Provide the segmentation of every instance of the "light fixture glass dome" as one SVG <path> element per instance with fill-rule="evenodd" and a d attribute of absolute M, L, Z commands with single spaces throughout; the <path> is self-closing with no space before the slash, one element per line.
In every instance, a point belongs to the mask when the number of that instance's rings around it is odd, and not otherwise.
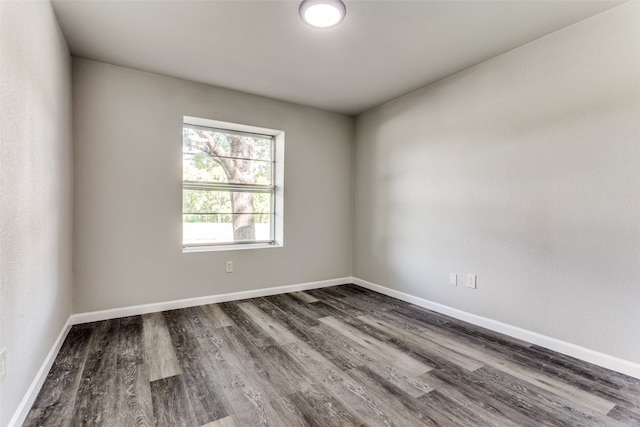
<path fill-rule="evenodd" d="M 302 19 L 310 25 L 320 28 L 327 28 L 332 27 L 340 23 L 344 18 L 346 14 L 346 8 L 344 4 L 341 0 L 303 0 L 299 8 L 299 12 Z"/>

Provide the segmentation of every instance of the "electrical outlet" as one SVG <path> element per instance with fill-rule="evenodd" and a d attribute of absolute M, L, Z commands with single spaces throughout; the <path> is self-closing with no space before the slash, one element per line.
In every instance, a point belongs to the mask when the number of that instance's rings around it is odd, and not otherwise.
<path fill-rule="evenodd" d="M 449 285 L 453 286 L 457 286 L 457 274 L 455 273 L 451 273 L 449 276 Z"/>
<path fill-rule="evenodd" d="M 6 372 L 5 352 L 6 349 L 2 349 L 1 351 L 0 349 L 0 381 L 4 379 Z"/>
<path fill-rule="evenodd" d="M 225 268 L 225 272 L 228 273 L 232 273 L 233 271 L 233 261 L 226 261 Z"/>
<path fill-rule="evenodd" d="M 467 287 L 475 289 L 477 284 L 477 275 L 472 274 L 468 274 L 467 277 Z"/>

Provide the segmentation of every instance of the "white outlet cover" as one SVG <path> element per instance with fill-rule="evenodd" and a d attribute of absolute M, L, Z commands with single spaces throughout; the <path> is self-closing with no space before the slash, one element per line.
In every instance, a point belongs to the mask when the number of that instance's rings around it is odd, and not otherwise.
<path fill-rule="evenodd" d="M 452 286 L 457 286 L 457 274 L 453 273 L 452 272 L 449 276 L 449 284 Z"/>
<path fill-rule="evenodd" d="M 477 275 L 472 274 L 468 274 L 467 277 L 467 287 L 475 289 L 477 286 Z"/>

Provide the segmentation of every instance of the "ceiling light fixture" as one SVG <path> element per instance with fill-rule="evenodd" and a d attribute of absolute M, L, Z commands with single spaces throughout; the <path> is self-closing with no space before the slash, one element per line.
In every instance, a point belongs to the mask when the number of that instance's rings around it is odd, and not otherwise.
<path fill-rule="evenodd" d="M 299 13 L 303 21 L 312 26 L 319 28 L 329 28 L 341 23 L 346 14 L 346 5 L 340 0 L 303 0 L 299 8 Z"/>

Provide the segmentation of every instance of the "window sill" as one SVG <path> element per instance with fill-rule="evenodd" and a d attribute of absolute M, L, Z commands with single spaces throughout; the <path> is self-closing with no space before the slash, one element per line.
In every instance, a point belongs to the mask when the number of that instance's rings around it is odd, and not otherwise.
<path fill-rule="evenodd" d="M 260 249 L 280 248 L 283 245 L 276 243 L 277 244 L 263 243 L 247 243 L 249 244 L 225 245 L 197 246 L 183 246 L 182 253 L 212 252 L 241 250 Z"/>

